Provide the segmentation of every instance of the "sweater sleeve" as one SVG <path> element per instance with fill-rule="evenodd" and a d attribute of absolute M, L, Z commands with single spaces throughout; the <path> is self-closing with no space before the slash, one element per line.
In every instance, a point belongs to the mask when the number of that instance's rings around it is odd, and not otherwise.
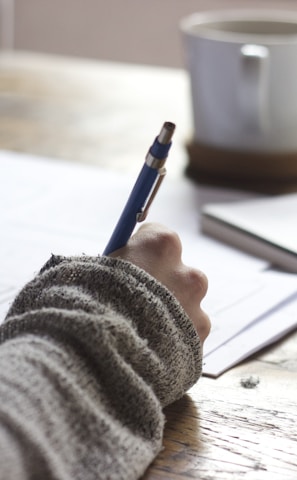
<path fill-rule="evenodd" d="M 201 351 L 199 339 L 190 319 L 170 292 L 144 271 L 123 260 L 105 257 L 61 257 L 53 256 L 35 279 L 26 285 L 15 300 L 0 330 L 0 450 L 4 461 L 0 467 L 0 479 L 23 480 L 37 478 L 61 480 L 138 479 L 161 449 L 164 422 L 162 407 L 180 398 L 197 380 L 201 373 Z"/>

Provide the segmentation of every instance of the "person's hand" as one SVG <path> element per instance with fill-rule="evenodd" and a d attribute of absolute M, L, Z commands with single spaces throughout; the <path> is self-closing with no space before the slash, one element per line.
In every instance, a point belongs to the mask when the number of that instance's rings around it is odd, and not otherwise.
<path fill-rule="evenodd" d="M 132 263 L 143 269 L 150 274 L 169 289 L 178 300 L 186 312 L 193 322 L 202 343 L 210 332 L 210 322 L 208 317 L 201 308 L 200 304 L 206 293 L 208 284 L 205 274 L 198 270 L 184 265 L 181 258 L 182 248 L 181 242 L 177 234 L 158 224 L 144 224 L 131 238 L 126 246 L 112 253 L 110 256 L 119 257 Z"/>

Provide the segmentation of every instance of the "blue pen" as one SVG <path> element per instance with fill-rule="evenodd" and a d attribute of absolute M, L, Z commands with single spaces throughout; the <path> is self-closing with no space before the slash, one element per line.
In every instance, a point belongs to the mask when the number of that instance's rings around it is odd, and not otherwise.
<path fill-rule="evenodd" d="M 165 162 L 171 145 L 171 141 L 176 125 L 170 122 L 165 122 L 159 134 L 150 148 L 145 158 L 145 162 L 142 168 L 118 222 L 102 255 L 107 255 L 116 250 L 126 245 L 135 227 L 136 223 L 145 220 L 150 206 L 166 173 Z"/>

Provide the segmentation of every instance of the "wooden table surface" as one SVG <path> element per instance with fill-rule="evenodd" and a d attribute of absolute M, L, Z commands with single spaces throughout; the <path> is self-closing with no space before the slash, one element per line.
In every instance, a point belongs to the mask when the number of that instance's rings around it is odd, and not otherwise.
<path fill-rule="evenodd" d="M 95 164 L 124 171 L 138 172 L 140 157 L 144 156 L 143 148 L 148 146 L 164 120 L 174 121 L 178 125 L 169 174 L 175 176 L 181 175 L 187 160 L 184 145 L 191 131 L 187 79 L 183 71 L 106 63 L 42 56 L 26 53 L 1 53 L 0 58 L 0 148 Z M 297 480 L 297 332 L 216 379 L 202 378 L 183 399 L 166 409 L 167 421 L 164 440 L 164 449 L 144 476 L 144 480 L 180 480 L 190 479 L 213 480 L 241 479 L 248 480 Z M 258 379 L 259 383 L 253 388 L 245 388 L 245 378 Z"/>

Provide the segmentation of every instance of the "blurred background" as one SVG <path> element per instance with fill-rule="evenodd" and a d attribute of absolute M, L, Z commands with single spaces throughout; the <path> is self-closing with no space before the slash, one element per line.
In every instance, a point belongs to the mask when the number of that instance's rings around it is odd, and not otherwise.
<path fill-rule="evenodd" d="M 181 18 L 196 11 L 229 8 L 262 8 L 297 9 L 297 0 L 135 0 L 0 0 L 1 12 L 1 43 L 4 47 L 48 53 L 124 62 L 173 67 L 183 67 L 183 59 L 178 25 Z"/>

